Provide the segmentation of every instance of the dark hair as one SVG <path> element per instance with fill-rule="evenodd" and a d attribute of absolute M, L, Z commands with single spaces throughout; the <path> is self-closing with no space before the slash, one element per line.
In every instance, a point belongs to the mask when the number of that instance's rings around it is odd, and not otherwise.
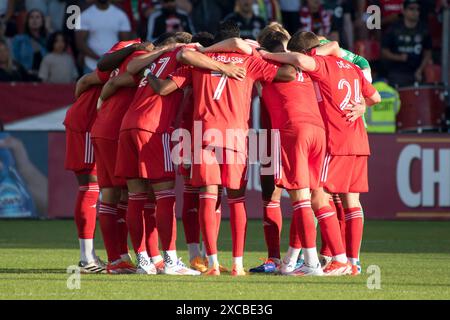
<path fill-rule="evenodd" d="M 317 36 L 317 35 L 312 32 L 303 31 L 299 31 L 294 34 L 288 43 L 287 48 L 290 51 L 297 52 L 306 53 L 319 46 L 320 46 L 320 42 L 318 37 Z"/>
<path fill-rule="evenodd" d="M 172 43 L 176 41 L 172 40 L 176 33 L 174 32 L 166 32 L 161 35 L 155 40 L 153 44 L 156 46 L 160 46 L 166 44 Z"/>
<path fill-rule="evenodd" d="M 279 46 L 283 46 L 283 42 L 285 42 L 289 41 L 289 39 L 286 34 L 283 33 L 278 31 L 274 31 L 266 34 L 263 39 L 260 43 L 261 46 L 270 52 L 272 52 Z"/>
<path fill-rule="evenodd" d="M 207 32 L 199 32 L 192 37 L 192 43 L 200 43 L 203 47 L 207 47 L 211 46 L 214 42 L 214 37 L 211 33 Z"/>
<path fill-rule="evenodd" d="M 35 9 L 31 9 L 27 14 L 25 21 L 25 33 L 31 36 L 31 31 L 29 27 L 29 20 L 32 13 L 37 12 L 41 15 L 42 21 L 42 25 L 39 31 L 39 33 L 40 37 L 44 38 L 47 36 L 47 32 L 45 24 L 46 24 L 44 15 L 41 10 Z"/>
<path fill-rule="evenodd" d="M 63 33 L 58 31 L 59 32 L 55 32 L 50 35 L 48 40 L 47 43 L 47 48 L 48 52 L 53 52 L 54 48 L 54 46 L 58 37 L 58 36 L 62 36 L 65 43 L 64 50 L 64 51 L 67 49 L 68 45 L 67 39 Z"/>
<path fill-rule="evenodd" d="M 233 20 L 228 20 L 221 23 L 220 24 L 217 31 L 215 35 L 214 41 L 215 43 L 231 38 L 240 37 L 240 30 L 238 24 Z"/>

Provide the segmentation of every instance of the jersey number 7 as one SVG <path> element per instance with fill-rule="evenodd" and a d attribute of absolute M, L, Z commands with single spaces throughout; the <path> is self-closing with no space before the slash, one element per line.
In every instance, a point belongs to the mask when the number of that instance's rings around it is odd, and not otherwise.
<path fill-rule="evenodd" d="M 222 75 L 219 82 L 217 87 L 214 93 L 213 100 L 219 100 L 226 85 L 227 84 L 228 76 L 224 75 Z"/>

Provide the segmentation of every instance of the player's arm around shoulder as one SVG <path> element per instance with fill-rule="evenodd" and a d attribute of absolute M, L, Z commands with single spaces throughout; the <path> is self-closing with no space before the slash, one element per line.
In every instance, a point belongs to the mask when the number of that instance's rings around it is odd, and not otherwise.
<path fill-rule="evenodd" d="M 315 71 L 317 66 L 315 59 L 312 57 L 301 53 L 295 52 L 276 53 L 272 53 L 262 50 L 261 49 L 260 53 L 263 58 L 267 60 L 270 60 L 284 64 L 288 64 L 299 68 L 304 71 L 309 72 Z"/>
<path fill-rule="evenodd" d="M 178 89 L 178 86 L 176 82 L 169 78 L 167 79 L 160 79 L 153 75 L 149 68 L 144 71 L 144 76 L 147 80 L 148 81 L 148 85 L 152 88 L 155 93 L 162 96 L 166 96 L 170 94 Z"/>
<path fill-rule="evenodd" d="M 199 51 L 203 53 L 226 52 L 234 52 L 246 55 L 252 55 L 253 51 L 251 46 L 244 40 L 240 38 L 230 38 L 217 43 L 205 48 L 199 46 Z"/>
<path fill-rule="evenodd" d="M 98 76 L 96 72 L 92 72 L 83 76 L 77 81 L 75 91 L 75 96 L 77 99 L 86 91 L 92 86 L 102 84 L 102 82 Z"/>
<path fill-rule="evenodd" d="M 178 52 L 177 56 L 177 60 L 181 63 L 197 68 L 220 72 L 225 75 L 234 79 L 241 80 L 245 79 L 246 73 L 245 68 L 240 67 L 233 64 L 234 63 L 225 64 L 215 60 L 202 53 L 191 48 L 183 48 Z"/>

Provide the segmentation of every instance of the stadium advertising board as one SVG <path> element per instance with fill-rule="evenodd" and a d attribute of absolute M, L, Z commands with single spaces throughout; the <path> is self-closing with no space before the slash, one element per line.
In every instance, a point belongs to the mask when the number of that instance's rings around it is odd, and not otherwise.
<path fill-rule="evenodd" d="M 381 135 L 370 135 L 372 154 L 369 161 L 369 174 L 370 192 L 361 196 L 366 219 L 421 219 L 450 220 L 450 135 Z M 15 214 L 11 204 L 23 198 L 12 195 L 8 188 L 11 184 L 12 179 L 6 168 L 11 165 L 11 157 L 18 152 L 4 152 L 10 149 L 0 146 L 2 152 L 0 189 L 2 209 L 0 213 L 1 217 L 47 217 L 51 218 L 72 217 L 77 185 L 72 173 L 64 170 L 65 136 L 63 132 L 40 133 L 32 132 L 15 132 L 9 136 L 21 141 L 31 162 L 42 178 L 37 183 L 43 184 L 40 190 L 44 189 L 45 197 L 36 193 L 35 181 L 27 181 L 19 176 L 24 186 L 17 188 L 33 199 L 33 189 L 35 198 L 31 202 L 35 208 L 26 214 L 19 210 Z M 250 218 L 262 218 L 262 202 L 260 193 L 259 168 L 255 164 L 250 170 L 247 197 L 247 209 Z M 291 210 L 289 201 L 286 194 L 281 203 L 285 217 L 290 217 Z M 225 200 L 223 204 L 223 216 L 228 218 L 228 207 Z M 178 199 L 182 199 L 182 183 L 178 181 Z M 181 201 L 176 213 L 180 214 Z M 0 139 L 4 140 L 8 135 L 4 134 Z M 48 175 L 48 187 L 45 183 Z M 42 201 L 48 197 L 49 201 Z"/>

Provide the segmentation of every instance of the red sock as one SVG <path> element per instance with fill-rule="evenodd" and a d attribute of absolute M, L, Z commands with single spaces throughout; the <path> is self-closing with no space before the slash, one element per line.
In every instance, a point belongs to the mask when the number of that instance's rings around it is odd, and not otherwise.
<path fill-rule="evenodd" d="M 293 202 L 293 220 L 296 221 L 297 234 L 299 234 L 303 248 L 307 248 L 307 249 L 316 247 L 316 229 L 314 221 L 314 214 L 312 209 L 310 200 L 302 200 L 304 201 Z"/>
<path fill-rule="evenodd" d="M 341 254 L 345 254 L 345 250 L 342 241 L 339 224 L 336 214 L 330 206 L 326 206 L 321 208 L 315 213 L 319 224 L 321 233 L 326 240 L 330 248 L 331 252 L 331 256 L 335 256 Z"/>
<path fill-rule="evenodd" d="M 117 223 L 118 221 L 119 235 L 119 251 L 121 255 L 124 254 L 128 254 L 128 230 L 126 222 L 126 215 L 128 208 L 128 202 L 124 201 L 120 201 L 117 207 L 118 209 L 118 218 Z"/>
<path fill-rule="evenodd" d="M 321 232 L 321 245 L 320 254 L 322 255 L 331 257 L 332 255 L 332 253 L 330 248 L 326 237 L 325 237 L 323 232 Z M 329 204 L 333 211 L 336 212 L 336 208 L 334 203 L 333 201 L 333 197 L 331 194 L 330 197 Z"/>
<path fill-rule="evenodd" d="M 354 259 L 359 259 L 360 246 L 362 241 L 363 231 L 363 213 L 361 208 L 357 207 L 358 208 L 351 208 L 345 209 L 346 227 L 346 249 L 348 257 Z"/>
<path fill-rule="evenodd" d="M 118 246 L 118 235 L 117 212 L 117 206 L 113 204 L 108 204 L 101 202 L 99 209 L 99 220 L 103 238 L 104 244 L 107 254 L 109 263 L 120 259 L 120 254 Z"/>
<path fill-rule="evenodd" d="M 187 244 L 194 243 L 200 243 L 200 236 L 199 215 L 198 211 L 199 203 L 199 189 L 185 184 L 184 189 L 183 197 L 182 220 L 184 228 L 186 242 Z"/>
<path fill-rule="evenodd" d="M 302 248 L 302 245 L 299 233 L 298 232 L 297 224 L 297 220 L 292 217 L 291 221 L 289 237 L 289 245 L 291 248 L 300 249 Z"/>
<path fill-rule="evenodd" d="M 75 214 L 75 223 L 77 227 L 78 237 L 80 239 L 94 239 L 95 230 L 96 222 L 96 206 L 99 194 L 99 188 L 97 183 L 89 183 L 88 185 L 84 185 L 79 187 L 79 189 L 76 201 Z"/>
<path fill-rule="evenodd" d="M 199 195 L 199 221 L 206 253 L 209 256 L 217 253 L 217 226 L 216 211 L 217 195 L 212 193 L 202 192 Z"/>
<path fill-rule="evenodd" d="M 159 239 L 158 232 L 156 226 L 156 215 L 155 210 L 156 206 L 155 203 L 149 201 L 145 204 L 144 209 L 145 233 L 146 248 L 148 253 L 150 257 L 154 257 L 160 255 L 159 246 Z"/>
<path fill-rule="evenodd" d="M 268 250 L 268 258 L 276 258 L 280 259 L 280 240 L 282 224 L 282 215 L 280 205 L 280 201 L 264 201 L 263 210 L 264 211 L 263 216 L 264 233 L 266 245 Z"/>
<path fill-rule="evenodd" d="M 221 205 L 222 201 L 222 188 L 220 188 L 218 192 L 218 196 L 216 204 L 216 236 L 218 240 L 218 238 L 220 231 L 222 209 Z"/>
<path fill-rule="evenodd" d="M 344 245 L 344 249 L 346 246 L 346 226 L 345 211 L 340 198 L 338 194 L 333 194 L 333 202 L 335 206 L 336 211 L 340 226 L 342 240 Z"/>
<path fill-rule="evenodd" d="M 133 248 L 136 254 L 146 250 L 145 239 L 144 234 L 145 234 L 143 213 L 145 204 L 148 200 L 148 196 L 147 193 L 140 192 L 134 193 L 129 191 L 128 199 L 127 223 Z"/>
<path fill-rule="evenodd" d="M 177 230 L 176 225 L 175 210 L 174 212 L 175 202 L 175 191 L 172 189 L 166 190 L 155 192 L 156 200 L 156 220 L 158 232 L 161 242 L 161 246 L 163 251 L 176 250 L 176 234 Z"/>
<path fill-rule="evenodd" d="M 240 198 L 232 199 L 228 199 L 230 210 L 230 219 L 232 239 L 232 257 L 242 257 L 244 252 L 247 224 L 247 220 L 245 204 L 245 196 Z"/>

